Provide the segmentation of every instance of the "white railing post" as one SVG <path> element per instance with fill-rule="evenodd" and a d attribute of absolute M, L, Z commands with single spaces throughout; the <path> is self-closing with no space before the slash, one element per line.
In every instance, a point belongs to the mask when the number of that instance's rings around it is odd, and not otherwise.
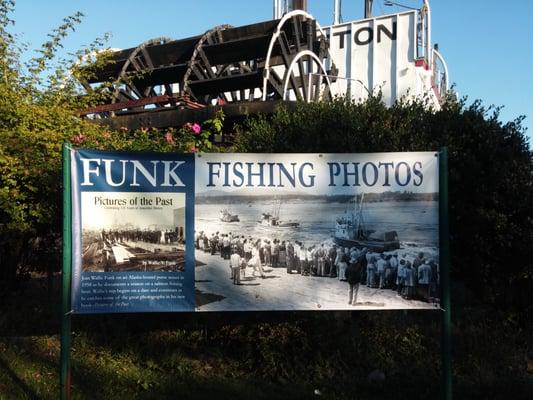
<path fill-rule="evenodd" d="M 425 47 L 424 51 L 427 59 L 427 62 L 430 68 L 432 67 L 433 55 L 431 40 L 431 11 L 429 3 L 429 0 L 424 0 L 424 5 L 426 9 L 426 21 L 424 35 L 425 33 Z"/>
<path fill-rule="evenodd" d="M 309 73 L 308 76 L 308 85 L 307 92 L 308 90 L 307 96 L 308 102 L 310 102 L 311 96 L 311 91 L 312 75 L 314 75 L 314 73 Z"/>
<path fill-rule="evenodd" d="M 336 25 L 340 24 L 341 6 L 341 0 L 334 0 L 334 19 L 333 24 Z"/>
<path fill-rule="evenodd" d="M 282 15 L 282 11 L 281 0 L 273 0 L 273 19 L 280 19 Z"/>

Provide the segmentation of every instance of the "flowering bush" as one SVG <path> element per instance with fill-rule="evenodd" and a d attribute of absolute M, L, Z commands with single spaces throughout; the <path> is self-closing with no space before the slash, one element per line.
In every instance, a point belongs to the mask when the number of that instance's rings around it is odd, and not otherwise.
<path fill-rule="evenodd" d="M 217 151 L 217 147 L 213 145 L 213 135 L 222 135 L 222 131 L 224 116 L 220 110 L 214 117 L 201 123 L 197 122 L 188 122 L 179 129 L 170 128 L 163 130 L 152 128 L 141 128 L 131 133 L 126 127 L 114 132 L 109 130 L 81 133 L 77 133 L 71 136 L 70 140 L 74 146 L 105 150 L 146 151 L 194 153 L 198 152 Z"/>

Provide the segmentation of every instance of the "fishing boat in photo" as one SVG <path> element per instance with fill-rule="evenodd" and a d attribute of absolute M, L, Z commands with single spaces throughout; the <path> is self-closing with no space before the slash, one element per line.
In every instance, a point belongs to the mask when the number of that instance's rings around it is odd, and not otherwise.
<path fill-rule="evenodd" d="M 389 231 L 378 233 L 374 230 L 368 229 L 365 223 L 363 211 L 364 192 L 360 197 L 359 203 L 355 202 L 355 206 L 350 215 L 338 217 L 335 224 L 335 234 L 333 239 L 336 244 L 345 247 L 366 248 L 374 252 L 379 252 L 395 250 L 400 248 L 400 244 L 397 231 Z"/>
<path fill-rule="evenodd" d="M 300 227 L 300 222 L 292 220 L 284 220 L 280 219 L 281 201 L 277 201 L 272 212 L 273 213 L 262 213 L 262 217 L 259 222 L 260 226 L 270 228 L 281 228 L 294 229 Z"/>
<path fill-rule="evenodd" d="M 219 218 L 221 222 L 239 222 L 240 220 L 237 214 L 232 214 L 227 210 L 229 209 L 221 209 L 219 213 Z"/>

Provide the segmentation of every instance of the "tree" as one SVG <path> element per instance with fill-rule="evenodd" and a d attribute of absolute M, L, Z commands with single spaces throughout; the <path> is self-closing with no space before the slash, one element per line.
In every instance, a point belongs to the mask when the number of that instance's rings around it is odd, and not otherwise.
<path fill-rule="evenodd" d="M 9 18 L 14 6 L 14 0 L 0 0 L 0 280 L 10 280 L 15 278 L 17 271 L 36 260 L 38 268 L 58 269 L 60 256 L 59 238 L 62 220 L 61 203 L 61 147 L 64 142 L 71 141 L 73 145 L 112 150 L 141 150 L 191 152 L 208 150 L 213 147 L 210 140 L 212 133 L 221 133 L 223 116 L 220 112 L 215 118 L 201 124 L 189 122 L 179 130 L 162 131 L 143 129 L 132 133 L 126 129 L 111 131 L 78 115 L 79 109 L 104 102 L 110 93 L 106 85 L 91 89 L 88 94 L 81 85 L 95 69 L 108 61 L 108 53 L 103 49 L 106 37 L 98 39 L 69 58 L 63 59 L 58 56 L 63 40 L 81 21 L 83 14 L 77 13 L 64 19 L 63 23 L 49 35 L 48 39 L 37 51 L 37 55 L 25 63 L 20 62 L 26 49 L 9 32 L 9 26 L 14 22 Z M 31 257 L 31 252 L 45 250 L 49 257 Z M 46 258 L 46 266 L 42 265 Z"/>

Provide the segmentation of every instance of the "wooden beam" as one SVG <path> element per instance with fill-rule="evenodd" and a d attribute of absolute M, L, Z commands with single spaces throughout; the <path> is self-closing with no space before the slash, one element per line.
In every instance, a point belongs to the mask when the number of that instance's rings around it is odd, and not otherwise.
<path fill-rule="evenodd" d="M 275 109 L 282 104 L 290 109 L 294 109 L 296 102 L 272 101 L 245 101 L 243 102 L 231 103 L 221 106 L 207 106 L 201 109 L 173 108 L 168 108 L 148 110 L 141 112 L 137 112 L 125 113 L 112 118 L 95 119 L 95 123 L 107 126 L 112 129 L 126 128 L 133 131 L 142 128 L 153 128 L 162 129 L 170 127 L 177 128 L 182 127 L 185 123 L 193 121 L 204 121 L 214 117 L 219 109 L 223 111 L 226 119 L 231 120 L 243 119 L 248 115 L 264 114 L 269 115 L 273 113 Z"/>

